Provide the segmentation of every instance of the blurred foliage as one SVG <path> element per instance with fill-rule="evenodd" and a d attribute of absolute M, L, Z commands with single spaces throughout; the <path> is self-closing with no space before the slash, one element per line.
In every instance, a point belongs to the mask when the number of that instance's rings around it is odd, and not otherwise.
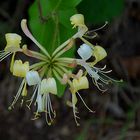
<path fill-rule="evenodd" d="M 106 21 L 111 21 L 114 17 L 119 16 L 122 12 L 124 5 L 124 1 L 122 0 L 83 0 L 78 6 L 78 8 L 77 6 L 79 12 L 83 14 L 86 18 L 85 18 L 87 23 L 93 24 L 97 24 L 104 23 Z"/>

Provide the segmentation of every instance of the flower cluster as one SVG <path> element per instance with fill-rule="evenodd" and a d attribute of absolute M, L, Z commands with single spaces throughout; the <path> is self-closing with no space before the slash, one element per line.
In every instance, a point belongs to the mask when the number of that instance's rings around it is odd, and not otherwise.
<path fill-rule="evenodd" d="M 33 87 L 33 92 L 31 98 L 26 101 L 26 104 L 29 109 L 33 102 L 36 106 L 36 110 L 35 115 L 33 119 L 37 119 L 40 115 L 40 113 L 44 112 L 46 117 L 46 122 L 50 125 L 52 124 L 56 115 L 55 111 L 52 106 L 51 100 L 51 96 L 57 96 L 58 92 L 57 91 L 57 85 L 56 80 L 57 80 L 64 85 L 68 84 L 72 99 L 66 103 L 73 108 L 73 112 L 75 121 L 78 126 L 79 124 L 77 120 L 79 118 L 77 115 L 78 111 L 77 106 L 78 96 L 85 106 L 90 112 L 94 112 L 87 106 L 79 92 L 80 90 L 89 88 L 89 82 L 87 76 L 88 74 L 92 79 L 94 84 L 100 91 L 105 91 L 104 84 L 108 84 L 116 81 L 105 74 L 112 71 L 107 71 L 103 70 L 107 67 L 101 68 L 94 67 L 96 64 L 107 56 L 107 54 L 104 48 L 98 45 L 94 45 L 89 42 L 84 38 L 87 33 L 88 29 L 84 22 L 84 16 L 81 14 L 75 14 L 70 19 L 73 28 L 78 28 L 77 34 L 75 34 L 66 41 L 56 48 L 52 54 L 49 54 L 47 50 L 35 39 L 29 30 L 25 18 L 21 22 L 21 27 L 26 36 L 32 40 L 40 50 L 40 52 L 33 51 L 28 49 L 26 44 L 21 46 L 21 42 L 22 38 L 20 35 L 13 33 L 8 33 L 5 35 L 7 44 L 4 50 L 0 52 L 0 61 L 11 55 L 12 55 L 11 59 L 10 70 L 13 75 L 17 77 L 22 78 L 22 81 L 17 93 L 12 103 L 9 108 L 10 110 L 13 109 L 18 99 L 22 97 L 22 103 L 24 98 L 23 97 L 28 96 L 27 84 L 29 87 Z M 78 38 L 84 42 L 78 49 L 77 51 L 80 57 L 80 59 L 64 57 L 61 56 L 67 51 L 73 47 L 73 41 Z M 30 65 L 29 61 L 24 62 L 21 60 L 16 60 L 15 57 L 16 53 L 22 53 L 30 57 L 38 59 L 37 63 Z M 75 74 L 72 73 L 72 69 L 76 67 L 78 64 L 85 69 L 85 72 L 81 69 Z M 92 62 L 86 61 L 92 57 L 96 59 Z"/>

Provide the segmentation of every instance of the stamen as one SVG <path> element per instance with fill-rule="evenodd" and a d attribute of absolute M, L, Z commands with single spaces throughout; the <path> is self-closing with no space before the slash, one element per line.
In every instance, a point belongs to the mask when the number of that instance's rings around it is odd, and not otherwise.
<path fill-rule="evenodd" d="M 21 84 L 17 93 L 14 100 L 11 105 L 8 109 L 11 110 L 13 107 L 14 109 L 14 106 L 18 99 L 21 94 L 22 90 L 24 85 L 25 79 L 24 79 Z"/>
<path fill-rule="evenodd" d="M 75 121 L 77 126 L 81 126 L 80 125 L 77 120 L 77 119 L 81 119 L 76 115 L 77 111 L 76 113 L 76 108 L 74 104 L 72 105 L 73 107 L 73 112 Z"/>
<path fill-rule="evenodd" d="M 120 79 L 122 80 L 116 80 L 108 76 L 103 73 L 99 73 L 102 75 L 107 78 L 111 81 L 114 82 L 118 82 L 116 83 L 121 82 L 124 80 Z"/>
<path fill-rule="evenodd" d="M 98 80 L 94 80 L 92 77 L 92 80 L 94 84 L 99 90 L 103 92 L 107 91 L 107 89 L 101 89 L 99 85 L 103 86 L 102 87 L 104 86 L 100 83 L 96 81 Z"/>
<path fill-rule="evenodd" d="M 37 91 L 38 87 L 38 84 L 35 88 L 34 92 L 30 100 L 26 101 L 31 103 L 28 104 L 30 105 L 25 105 L 29 108 L 27 109 L 30 109 L 30 107 L 33 101 Z"/>
<path fill-rule="evenodd" d="M 88 107 L 83 99 L 79 93 L 78 91 L 77 93 L 78 95 L 87 109 L 90 110 L 88 111 L 93 113 L 95 111 L 93 111 Z"/>
<path fill-rule="evenodd" d="M 106 21 L 104 25 L 98 28 L 87 32 L 89 34 L 100 30 L 104 28 L 108 23 L 108 21 Z"/>
<path fill-rule="evenodd" d="M 48 97 L 49 104 L 52 114 L 53 112 L 54 117 L 53 118 L 57 117 L 56 116 L 55 110 L 53 110 L 51 100 L 49 95 Z"/>
<path fill-rule="evenodd" d="M 46 111 L 45 115 L 47 124 L 50 125 L 51 125 L 51 119 L 49 122 L 48 115 L 49 111 L 48 108 L 48 98 L 46 94 Z M 49 117 L 50 117 L 50 116 L 49 115 Z"/>
<path fill-rule="evenodd" d="M 48 99 L 47 104 L 47 108 L 50 120 L 52 122 L 53 119 L 52 118 L 50 109 L 49 100 L 49 93 L 47 96 L 47 101 Z"/>
<path fill-rule="evenodd" d="M 10 52 L 4 52 L 0 54 L 0 62 L 13 53 Z"/>

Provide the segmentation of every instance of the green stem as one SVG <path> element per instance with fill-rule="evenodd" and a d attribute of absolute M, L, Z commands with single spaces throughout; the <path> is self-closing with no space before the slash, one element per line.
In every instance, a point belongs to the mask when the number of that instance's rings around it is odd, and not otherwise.
<path fill-rule="evenodd" d="M 46 62 L 38 62 L 40 63 L 36 63 L 30 66 L 31 71 L 32 70 L 37 69 L 42 66 L 46 64 Z"/>
<path fill-rule="evenodd" d="M 26 55 L 30 57 L 32 57 L 40 60 L 47 61 L 48 59 L 46 56 L 40 53 L 33 51 L 32 51 L 28 49 L 23 48 L 22 52 Z"/>
<path fill-rule="evenodd" d="M 95 46 L 88 41 L 82 37 L 79 38 L 85 43 L 90 46 L 94 46 L 93 47 Z"/>
<path fill-rule="evenodd" d="M 69 39 L 66 41 L 57 48 L 56 49 L 53 53 L 52 56 L 53 57 L 62 49 L 69 43 L 71 39 Z"/>
<path fill-rule="evenodd" d="M 59 75 L 57 71 L 53 69 L 53 71 L 52 69 L 53 73 L 58 80 L 58 82 L 59 80 L 61 84 L 62 80 L 62 79 Z"/>
<path fill-rule="evenodd" d="M 68 63 L 68 64 L 72 63 L 77 60 L 79 60 L 74 58 L 61 57 L 62 58 L 57 58 L 57 61 L 60 62 Z"/>

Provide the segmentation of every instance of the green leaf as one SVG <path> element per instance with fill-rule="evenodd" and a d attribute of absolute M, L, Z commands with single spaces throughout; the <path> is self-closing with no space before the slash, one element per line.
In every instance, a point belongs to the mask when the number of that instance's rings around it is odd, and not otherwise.
<path fill-rule="evenodd" d="M 123 0 L 83 0 L 78 6 L 78 8 L 77 6 L 79 12 L 83 14 L 84 14 L 86 22 L 92 24 L 97 24 L 104 23 L 106 21 L 110 21 L 115 17 L 121 14 L 122 10 L 123 10 L 124 2 Z"/>
<path fill-rule="evenodd" d="M 52 8 L 58 9 L 61 10 L 65 10 L 73 8 L 77 6 L 82 0 L 50 0 L 50 4 Z"/>
<path fill-rule="evenodd" d="M 76 33 L 76 30 L 73 30 L 69 20 L 72 15 L 76 13 L 76 9 L 75 6 L 76 6 L 82 1 L 80 0 L 72 0 L 68 1 L 64 0 L 40 0 L 40 4 L 39 6 L 38 0 L 36 0 L 31 6 L 29 9 L 29 26 L 35 38 L 42 44 L 44 48 L 46 48 L 49 53 L 52 54 L 53 51 L 62 43 L 68 39 L 74 34 Z M 58 96 L 62 96 L 64 92 L 65 86 L 60 84 L 58 86 Z M 65 56 L 69 57 L 73 57 L 75 53 L 75 49 L 74 47 L 66 53 Z M 42 12 L 42 15 L 39 14 Z M 46 18 L 48 18 L 47 22 L 46 19 Z M 41 7 L 41 11 L 40 9 Z"/>

